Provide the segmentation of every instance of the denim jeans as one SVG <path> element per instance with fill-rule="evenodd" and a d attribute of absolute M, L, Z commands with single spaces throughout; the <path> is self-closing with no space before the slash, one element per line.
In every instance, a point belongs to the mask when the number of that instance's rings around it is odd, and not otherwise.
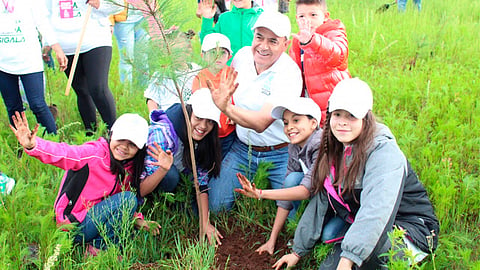
<path fill-rule="evenodd" d="M 109 239 L 110 243 L 116 244 L 122 231 L 122 226 L 127 225 L 122 222 L 124 214 L 128 214 L 128 220 L 131 220 L 138 206 L 137 198 L 134 192 L 126 191 L 114 195 L 93 206 L 88 212 L 83 222 L 79 225 L 80 233 L 74 237 L 74 241 L 78 243 L 90 243 L 95 247 L 99 249 L 105 249 L 108 242 L 102 237 L 105 236 Z"/>
<path fill-rule="evenodd" d="M 213 212 L 218 212 L 223 210 L 227 211 L 232 209 L 236 196 L 233 188 L 240 188 L 241 186 L 235 173 L 239 172 L 243 174 L 252 181 L 260 163 L 263 162 L 272 162 L 274 167 L 268 170 L 268 178 L 273 189 L 282 188 L 284 181 L 286 172 L 288 156 L 288 148 L 286 147 L 277 150 L 266 152 L 257 152 L 252 149 L 250 155 L 248 145 L 244 144 L 236 137 L 231 148 L 223 160 L 220 174 L 218 177 L 210 179 L 209 186 L 209 209 Z"/>
<path fill-rule="evenodd" d="M 135 43 L 143 40 L 147 37 L 147 33 L 141 26 L 143 19 L 136 22 L 119 22 L 115 24 L 114 29 L 114 34 L 116 38 L 118 46 L 119 52 L 119 67 L 120 81 L 123 83 L 132 83 L 133 77 L 133 66 L 136 53 L 135 48 Z M 142 63 L 146 65 L 146 61 L 136 61 L 136 63 L 144 62 Z"/>
<path fill-rule="evenodd" d="M 291 172 L 285 179 L 284 185 L 283 188 L 288 188 L 298 186 L 302 180 L 304 176 L 303 172 Z M 290 211 L 288 217 L 288 219 L 293 220 L 296 218 L 296 213 L 300 205 L 301 201 L 291 201 L 293 207 Z"/>
<path fill-rule="evenodd" d="M 321 241 L 324 242 L 329 241 L 327 240 L 332 240 L 339 237 L 339 233 L 346 227 L 346 225 L 345 221 L 341 218 L 337 216 L 332 218 L 327 222 L 323 228 L 321 237 Z"/>
<path fill-rule="evenodd" d="M 36 117 L 38 123 L 45 127 L 47 132 L 54 134 L 57 132 L 55 121 L 52 114 L 45 101 L 44 94 L 44 88 L 43 71 L 39 72 L 21 75 L 17 75 L 6 73 L 0 70 L 0 91 L 6 107 L 10 123 L 13 125 L 12 116 L 16 111 L 21 112 L 25 110 L 19 88 L 19 77 L 23 85 L 30 108 Z"/>
<path fill-rule="evenodd" d="M 402 12 L 406 11 L 406 5 L 408 0 L 397 0 L 398 10 Z M 413 0 L 413 1 L 415 5 L 419 12 L 421 9 L 421 0 Z"/>

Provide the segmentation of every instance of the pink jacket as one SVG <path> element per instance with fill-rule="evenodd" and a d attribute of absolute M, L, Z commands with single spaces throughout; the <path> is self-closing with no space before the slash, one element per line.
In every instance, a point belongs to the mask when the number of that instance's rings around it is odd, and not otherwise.
<path fill-rule="evenodd" d="M 318 27 L 310 43 L 306 45 L 301 45 L 298 39 L 294 38 L 289 53 L 292 58 L 298 65 L 302 71 L 304 77 L 304 81 L 309 97 L 313 99 L 319 106 L 322 112 L 322 118 L 321 123 L 322 127 L 326 116 L 326 111 L 328 104 L 328 100 L 334 88 L 338 82 L 346 78 L 351 78 L 348 69 L 348 43 L 345 26 L 338 20 L 327 19 L 325 23 Z M 303 69 L 302 66 L 302 60 L 301 49 L 304 51 L 303 56 Z"/>
<path fill-rule="evenodd" d="M 73 222 L 82 222 L 90 208 L 107 197 L 125 190 L 130 190 L 130 176 L 128 176 L 121 184 L 117 183 L 116 178 L 110 171 L 110 158 L 109 145 L 105 138 L 100 138 L 96 141 L 92 141 L 78 146 L 52 142 L 37 137 L 37 145 L 32 150 L 26 150 L 27 154 L 36 158 L 46 164 L 50 164 L 60 168 L 66 171 L 61 182 L 60 188 L 54 206 L 57 223 L 58 225 L 67 224 Z M 130 161 L 125 168 L 128 174 L 131 175 L 133 168 Z"/>

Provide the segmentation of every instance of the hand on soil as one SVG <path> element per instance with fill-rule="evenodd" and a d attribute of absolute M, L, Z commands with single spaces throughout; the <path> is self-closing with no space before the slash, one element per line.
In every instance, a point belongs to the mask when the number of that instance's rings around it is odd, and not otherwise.
<path fill-rule="evenodd" d="M 13 126 L 11 124 L 10 127 L 15 135 L 18 141 L 24 148 L 29 149 L 33 149 L 36 145 L 36 136 L 39 127 L 38 122 L 32 132 L 29 128 L 28 121 L 25 115 L 25 112 L 20 113 L 15 111 L 15 115 L 12 116 Z"/>
<path fill-rule="evenodd" d="M 236 192 L 246 196 L 252 198 L 258 199 L 260 195 L 259 194 L 257 191 L 255 184 L 250 182 L 245 176 L 240 173 L 237 173 L 237 177 L 239 181 L 242 186 L 242 189 L 236 188 L 234 189 Z"/>
<path fill-rule="evenodd" d="M 266 243 L 259 247 L 256 251 L 257 252 L 260 254 L 264 253 L 262 252 L 267 252 L 271 255 L 273 255 L 274 250 L 275 246 L 275 242 L 269 239 Z"/>
<path fill-rule="evenodd" d="M 215 240 L 215 246 L 220 245 L 222 244 L 220 240 L 221 239 L 223 239 L 223 237 L 220 233 L 210 222 L 206 228 L 206 232 L 207 238 L 210 244 L 214 244 L 213 240 L 214 242 Z"/>
<path fill-rule="evenodd" d="M 299 260 L 299 257 L 296 255 L 292 253 L 285 255 L 272 266 L 276 270 L 280 269 L 283 264 L 286 263 L 287 263 L 287 268 L 291 267 L 297 264 Z"/>

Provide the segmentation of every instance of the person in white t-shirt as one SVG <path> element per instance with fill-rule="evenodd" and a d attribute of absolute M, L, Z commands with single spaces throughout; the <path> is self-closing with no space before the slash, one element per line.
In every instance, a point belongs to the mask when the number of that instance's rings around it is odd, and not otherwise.
<path fill-rule="evenodd" d="M 239 50 L 232 61 L 232 66 L 236 71 L 228 71 L 222 79 L 218 90 L 209 85 L 216 105 L 227 116 L 236 123 L 237 138 L 223 160 L 220 176 L 209 181 L 210 210 L 214 212 L 231 209 L 235 200 L 234 188 L 240 188 L 236 174 L 241 173 L 251 179 L 257 170 L 259 163 L 271 162 L 273 166 L 267 170 L 272 188 L 282 188 L 287 166 L 288 154 L 288 139 L 283 131 L 283 121 L 273 119 L 270 112 L 276 100 L 301 96 L 302 80 L 299 68 L 285 52 L 288 46 L 291 27 L 288 17 L 277 12 L 264 12 L 259 17 L 254 26 L 254 38 L 252 44 Z M 234 103 L 230 102 L 232 94 Z"/>
<path fill-rule="evenodd" d="M 10 124 L 13 124 L 12 118 L 16 111 L 21 112 L 25 110 L 19 88 L 19 78 L 24 88 L 27 100 L 31 109 L 35 115 L 39 123 L 46 128 L 46 132 L 55 134 L 57 130 L 54 118 L 45 101 L 44 94 L 44 84 L 43 73 L 44 69 L 42 60 L 41 45 L 37 35 L 39 31 L 44 41 L 51 45 L 56 54 L 61 70 L 65 69 L 67 65 L 67 59 L 62 49 L 58 43 L 54 32 L 48 20 L 47 12 L 42 2 L 31 0 L 14 1 L 10 0 L 4 0 L 0 7 L 0 89 L 8 114 Z"/>

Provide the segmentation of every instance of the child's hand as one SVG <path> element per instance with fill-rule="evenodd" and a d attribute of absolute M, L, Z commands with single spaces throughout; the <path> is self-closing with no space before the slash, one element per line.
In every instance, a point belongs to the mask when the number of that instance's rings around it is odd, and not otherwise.
<path fill-rule="evenodd" d="M 257 253 L 262 254 L 263 252 L 267 252 L 271 255 L 273 255 L 274 250 L 275 246 L 275 242 L 270 239 L 269 240 L 257 249 L 256 250 Z"/>
<path fill-rule="evenodd" d="M 299 27 L 299 33 L 297 34 L 293 34 L 293 36 L 299 40 L 301 44 L 306 44 L 310 42 L 316 30 L 312 28 L 310 20 L 306 18 L 297 18 L 297 23 Z"/>
<path fill-rule="evenodd" d="M 135 224 L 136 228 L 145 230 L 151 233 L 152 233 L 153 236 L 159 235 L 161 227 L 157 222 L 153 221 L 146 220 L 138 218 L 135 220 Z"/>
<path fill-rule="evenodd" d="M 148 154 L 152 157 L 158 161 L 155 162 L 151 164 L 157 166 L 168 172 L 170 168 L 173 163 L 173 155 L 171 151 L 169 150 L 163 151 L 161 147 L 159 146 L 157 142 L 153 142 L 155 147 L 151 146 L 148 146 Z"/>
<path fill-rule="evenodd" d="M 213 0 L 201 0 L 199 4 L 197 12 L 203 17 L 206 18 L 213 18 L 216 12 L 216 6 Z"/>
<path fill-rule="evenodd" d="M 13 124 L 14 126 L 10 125 L 11 129 L 15 135 L 19 143 L 25 148 L 29 150 L 34 148 L 36 145 L 36 136 L 39 127 L 38 122 L 32 132 L 29 128 L 28 122 L 24 112 L 20 113 L 15 111 L 15 115 L 12 116 Z"/>
<path fill-rule="evenodd" d="M 203 229 L 205 229 L 205 233 L 210 244 L 215 244 L 215 246 L 221 245 L 222 244 L 220 239 L 223 239 L 223 237 L 219 231 L 210 223 L 208 223 L 208 225 Z"/>
<path fill-rule="evenodd" d="M 287 263 L 287 268 L 289 268 L 297 264 L 300 258 L 296 255 L 292 253 L 285 255 L 272 266 L 276 270 L 280 269 L 283 264 L 286 263 Z"/>
<path fill-rule="evenodd" d="M 240 173 L 237 173 L 237 177 L 239 181 L 242 186 L 242 189 L 236 188 L 234 189 L 236 192 L 251 198 L 259 199 L 260 198 L 260 194 L 259 190 L 256 189 L 255 183 L 251 183 L 245 176 Z"/>

